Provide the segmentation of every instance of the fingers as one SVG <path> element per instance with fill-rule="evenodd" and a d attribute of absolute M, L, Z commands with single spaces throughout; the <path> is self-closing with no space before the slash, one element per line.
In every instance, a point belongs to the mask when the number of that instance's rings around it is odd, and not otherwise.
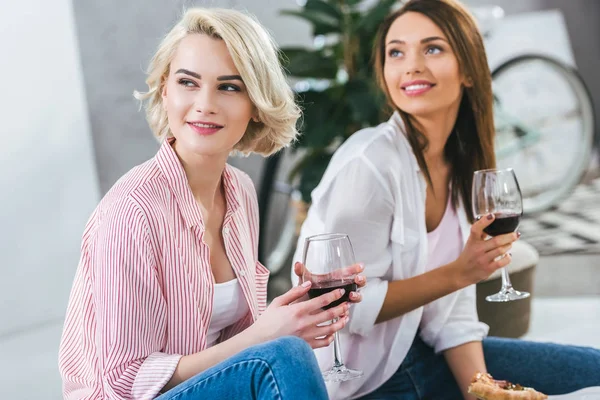
<path fill-rule="evenodd" d="M 515 232 L 510 233 L 497 236 L 489 240 L 485 241 L 484 246 L 484 251 L 488 252 L 493 249 L 511 244 L 519 238 L 519 234 Z"/>
<path fill-rule="evenodd" d="M 312 277 L 310 273 L 304 266 L 301 262 L 298 262 L 294 263 L 294 272 L 299 278 L 299 284 L 303 282 L 304 281 L 312 281 Z"/>
<path fill-rule="evenodd" d="M 343 276 L 340 277 L 343 278 L 347 276 L 356 275 L 360 274 L 364 269 L 364 264 L 362 263 L 357 263 L 350 266 L 341 269 L 340 271 L 342 272 Z"/>
<path fill-rule="evenodd" d="M 316 326 L 314 330 L 307 332 L 307 335 L 312 338 L 312 337 L 316 338 L 327 338 L 334 335 L 334 334 L 342 329 L 347 325 L 349 321 L 349 317 L 347 315 L 345 318 L 341 318 L 337 321 L 331 324 L 323 326 Z M 329 345 L 324 342 L 322 344 L 325 346 Z M 314 339 L 319 340 L 321 339 Z"/>
<path fill-rule="evenodd" d="M 492 270 L 494 271 L 500 268 L 506 267 L 512 260 L 512 255 L 509 253 L 505 253 L 505 255 L 492 263 L 491 266 Z"/>
<path fill-rule="evenodd" d="M 471 235 L 475 236 L 478 239 L 484 239 L 487 235 L 483 230 L 493 222 L 495 218 L 495 214 L 489 214 L 486 216 L 482 217 L 474 223 L 472 224 L 471 229 Z"/>
<path fill-rule="evenodd" d="M 490 262 L 494 260 L 498 257 L 504 256 L 506 254 L 512 249 L 512 244 L 507 245 L 495 248 L 485 254 Z"/>
<path fill-rule="evenodd" d="M 333 341 L 334 340 L 334 336 L 333 334 L 322 338 L 317 338 L 309 340 L 307 340 L 308 344 L 314 349 L 325 347 L 329 346 Z"/>
<path fill-rule="evenodd" d="M 279 307 L 280 306 L 288 305 L 293 302 L 301 298 L 306 295 L 311 286 L 311 281 L 306 281 L 300 285 L 292 288 L 287 292 L 273 299 L 271 304 Z"/>
<path fill-rule="evenodd" d="M 362 294 L 358 292 L 351 292 L 349 296 L 350 302 L 354 303 L 358 303 L 362 301 Z"/>
<path fill-rule="evenodd" d="M 352 264 L 352 265 L 337 269 L 331 273 L 327 274 L 312 275 L 313 281 L 325 281 L 340 280 L 344 280 L 360 273 L 364 270 L 364 264 L 360 263 Z"/>
<path fill-rule="evenodd" d="M 345 291 L 344 289 L 336 289 L 307 301 L 300 303 L 299 304 L 305 312 L 309 313 L 316 310 L 324 308 L 335 301 L 339 299 L 344 295 Z"/>
<path fill-rule="evenodd" d="M 345 302 L 337 306 L 320 312 L 312 315 L 309 319 L 307 319 L 309 325 L 316 325 L 339 318 L 343 315 L 347 314 L 349 309 L 349 304 Z"/>
<path fill-rule="evenodd" d="M 363 275 L 357 275 L 355 278 L 355 283 L 356 283 L 358 288 L 361 288 L 365 286 L 367 282 L 367 280 L 365 276 Z"/>

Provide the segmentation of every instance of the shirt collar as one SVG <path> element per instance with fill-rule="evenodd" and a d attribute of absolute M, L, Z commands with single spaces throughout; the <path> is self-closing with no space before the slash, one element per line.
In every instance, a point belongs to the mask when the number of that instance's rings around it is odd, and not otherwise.
<path fill-rule="evenodd" d="M 405 146 L 408 150 L 409 154 L 409 160 L 413 169 L 417 173 L 421 172 L 421 169 L 415 156 L 409 141 L 408 140 L 404 122 L 401 117 L 397 110 L 395 111 L 390 118 L 388 122 L 393 126 L 395 130 L 399 131 L 402 135 L 398 135 Z"/>
<path fill-rule="evenodd" d="M 165 177 L 171 191 L 174 195 L 182 215 L 188 228 L 198 226 L 203 229 L 204 223 L 199 207 L 193 195 L 190 187 L 183 167 L 172 145 L 175 140 L 174 138 L 167 138 L 162 144 L 155 158 L 158 167 Z M 240 203 L 238 199 L 237 179 L 230 166 L 226 164 L 222 177 L 226 200 L 226 217 L 234 213 L 239 207 Z"/>

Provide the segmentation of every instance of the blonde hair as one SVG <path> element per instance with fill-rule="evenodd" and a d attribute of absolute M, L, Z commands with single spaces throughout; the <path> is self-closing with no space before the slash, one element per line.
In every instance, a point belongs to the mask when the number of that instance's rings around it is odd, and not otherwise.
<path fill-rule="evenodd" d="M 134 97 L 145 103 L 146 115 L 148 122 L 156 137 L 161 141 L 172 136 L 168 122 L 167 114 L 163 107 L 162 90 L 170 71 L 170 64 L 182 39 L 190 34 L 204 34 L 224 41 L 247 89 L 251 101 L 256 108 L 259 122 L 250 121 L 246 133 L 233 149 L 246 155 L 252 152 L 269 155 L 290 144 L 298 134 L 295 124 L 302 113 L 294 100 L 294 95 L 286 80 L 282 67 L 279 61 L 277 46 L 264 27 L 251 16 L 235 10 L 214 8 L 210 9 L 192 8 L 185 12 L 182 18 L 163 39 L 149 65 L 146 83 L 149 89 L 145 93 L 134 91 Z"/>

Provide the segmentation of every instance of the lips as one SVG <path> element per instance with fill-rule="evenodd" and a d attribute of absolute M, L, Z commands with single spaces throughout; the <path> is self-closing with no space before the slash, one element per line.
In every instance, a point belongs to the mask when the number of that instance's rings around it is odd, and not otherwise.
<path fill-rule="evenodd" d="M 197 133 L 201 135 L 210 135 L 214 134 L 224 127 L 219 124 L 212 123 L 203 121 L 194 121 L 192 122 L 187 122 L 191 129 Z"/>
<path fill-rule="evenodd" d="M 401 85 L 401 89 L 409 96 L 413 96 L 422 94 L 427 92 L 432 89 L 436 85 L 428 81 L 421 80 L 415 81 L 407 82 Z"/>

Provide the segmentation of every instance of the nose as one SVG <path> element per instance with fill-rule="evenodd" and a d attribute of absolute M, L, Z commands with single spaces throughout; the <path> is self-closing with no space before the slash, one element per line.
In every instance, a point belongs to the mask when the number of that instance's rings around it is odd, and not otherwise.
<path fill-rule="evenodd" d="M 423 55 L 418 52 L 409 52 L 405 57 L 406 62 L 405 63 L 405 75 L 416 75 L 420 74 L 424 71 L 425 67 L 424 59 Z"/>
<path fill-rule="evenodd" d="M 194 104 L 195 111 L 204 114 L 216 114 L 218 109 L 214 91 L 206 85 L 197 92 Z"/>

